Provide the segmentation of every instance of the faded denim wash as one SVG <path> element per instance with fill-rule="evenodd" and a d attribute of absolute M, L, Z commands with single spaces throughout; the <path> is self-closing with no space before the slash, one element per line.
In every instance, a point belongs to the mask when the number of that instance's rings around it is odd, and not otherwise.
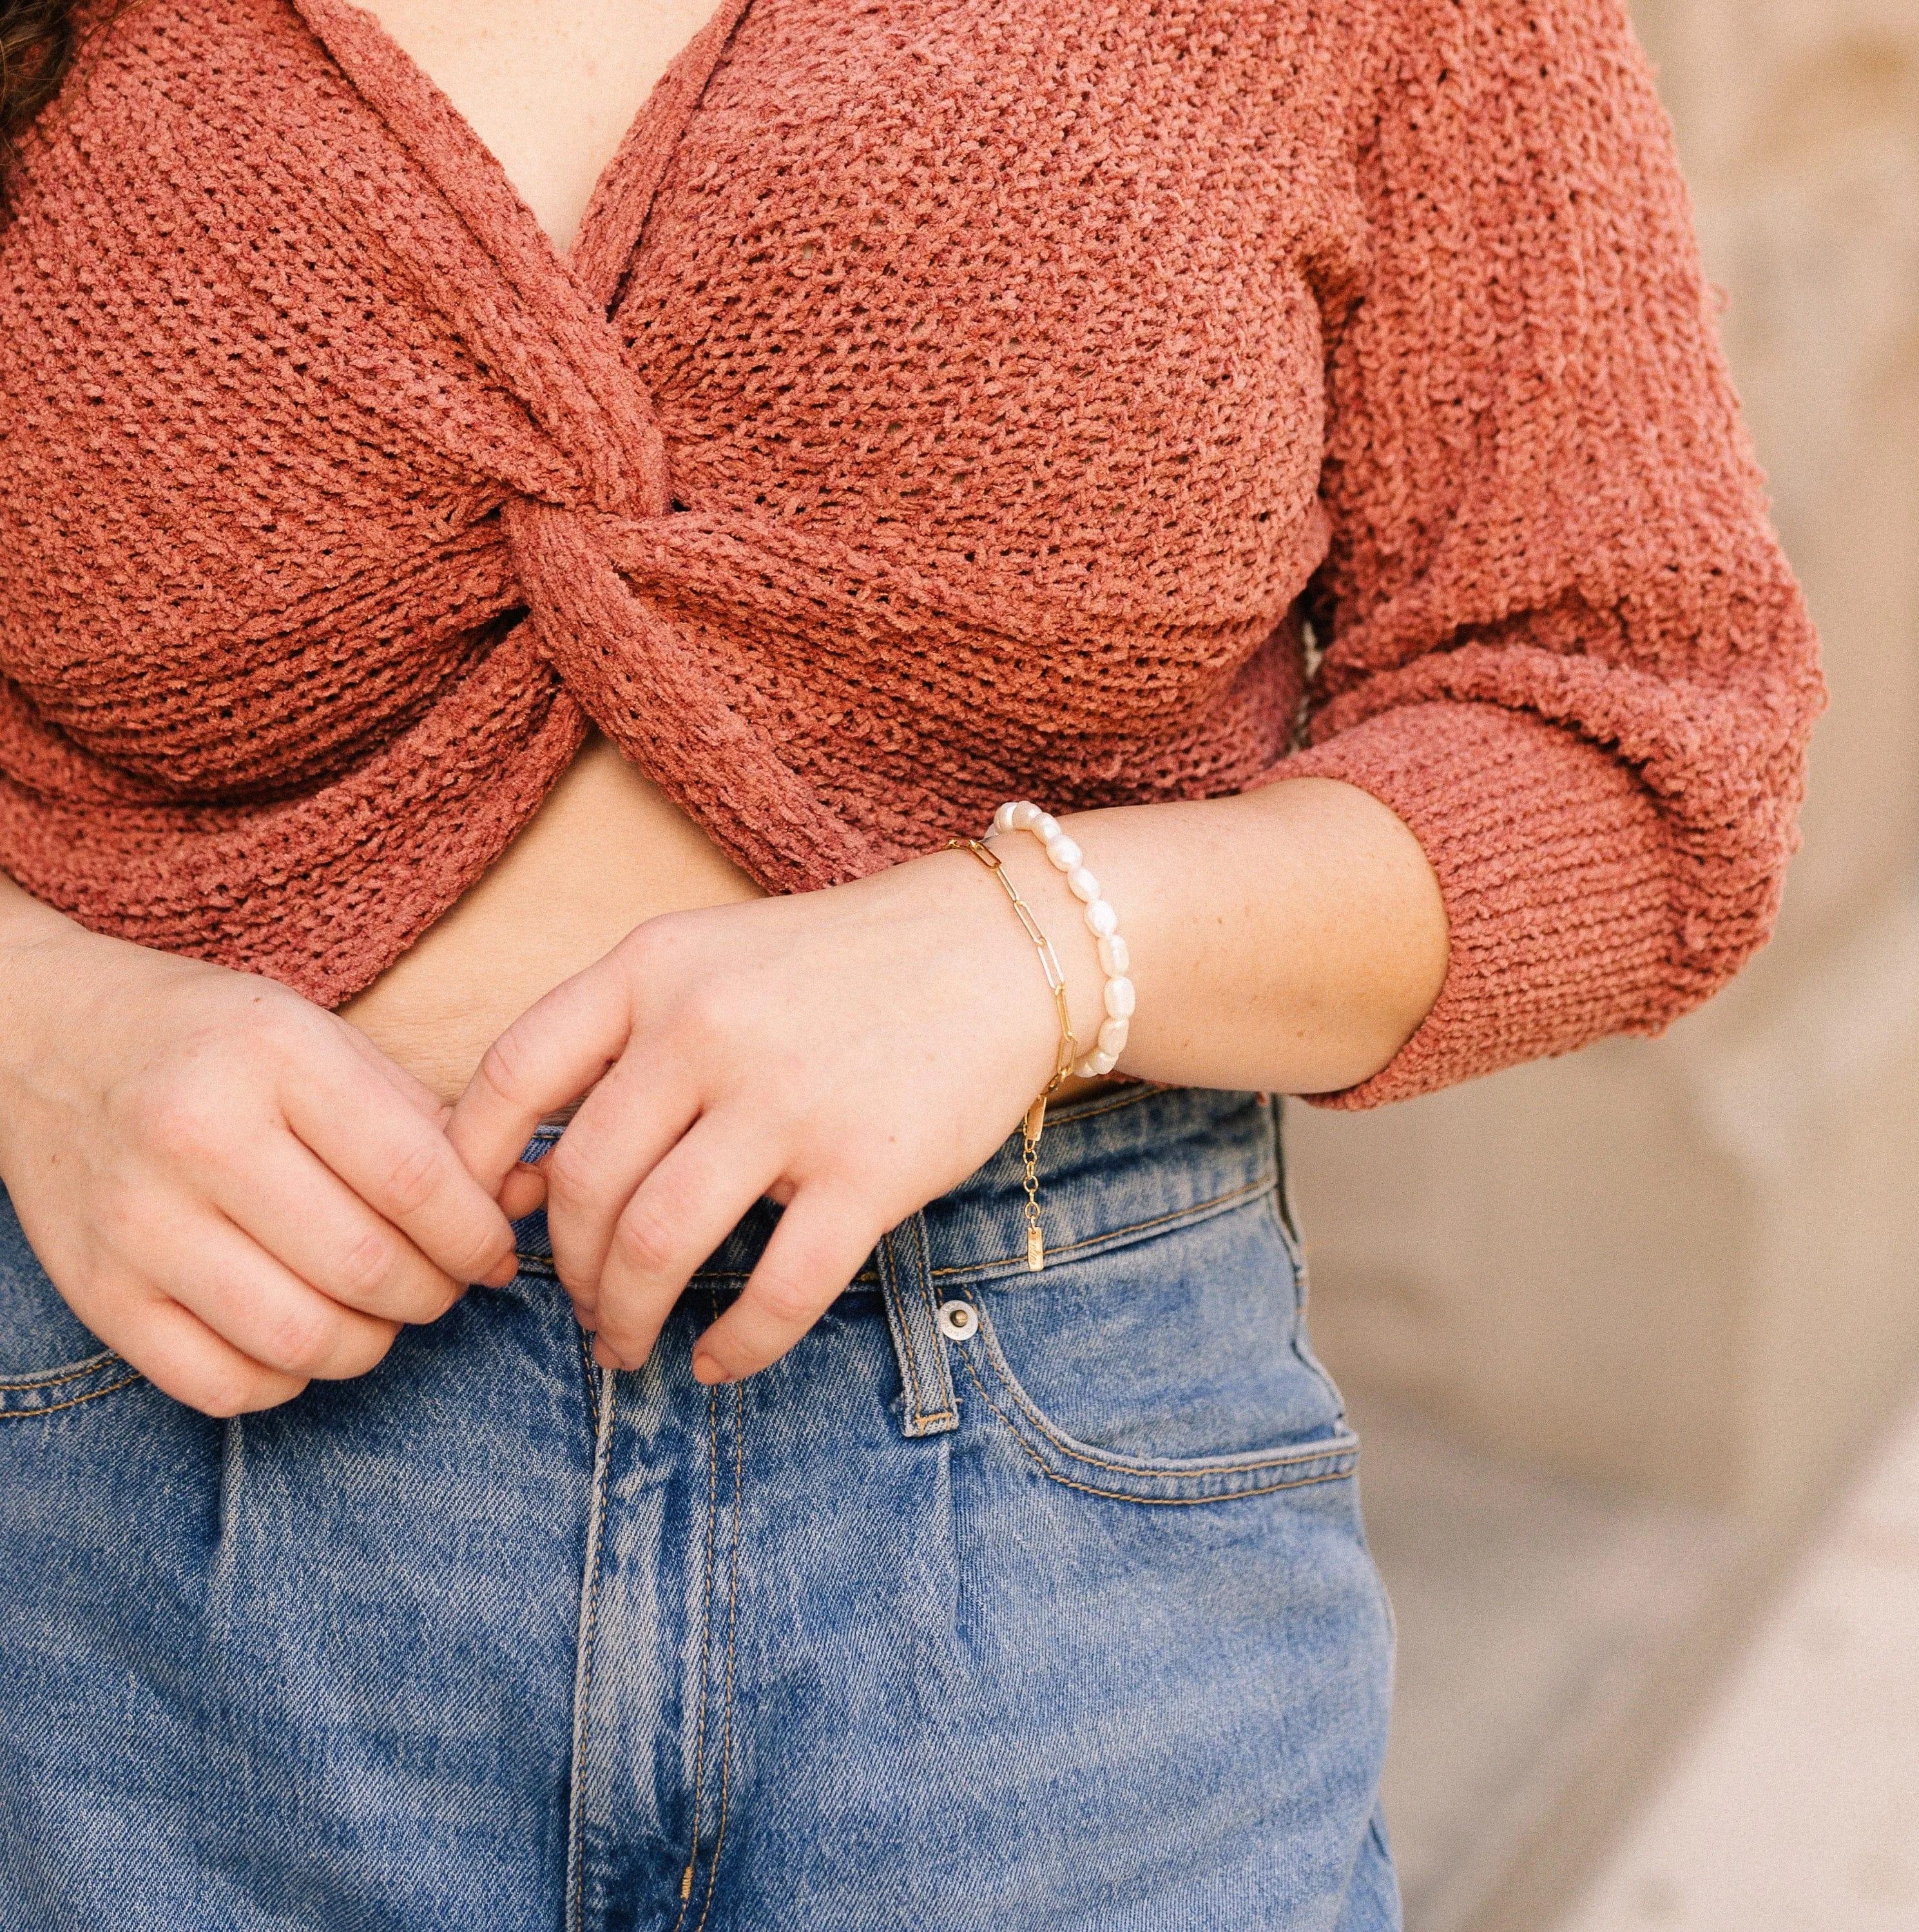
<path fill-rule="evenodd" d="M 886 1238 L 860 1279 L 784 1361 L 739 1387 L 706 1391 L 688 1373 L 691 1342 L 751 1267 L 775 1210 L 756 1210 L 711 1260 L 640 1372 L 596 1371 L 552 1272 L 541 1217 L 522 1222 L 519 1277 L 403 1336 L 376 1372 L 228 1423 L 176 1406 L 99 1346 L 58 1300 L 10 1212 L 0 1219 L 0 1928 L 405 1932 L 1391 1932 L 1400 1918 L 1376 1798 L 1389 1696 L 1390 1617 L 1360 1531 L 1353 1436 L 1303 1333 L 1299 1252 L 1279 1175 L 1276 1109 L 1255 1096 L 1132 1088 L 1095 1095 L 1050 1118 L 1041 1149 L 1049 1264 L 1024 1269 L 1016 1142 Z"/>

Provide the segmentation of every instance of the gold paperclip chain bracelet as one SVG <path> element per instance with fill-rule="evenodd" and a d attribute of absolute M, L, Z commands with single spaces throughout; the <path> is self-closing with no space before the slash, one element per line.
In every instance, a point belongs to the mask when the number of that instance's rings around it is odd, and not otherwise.
<path fill-rule="evenodd" d="M 1025 1207 L 1027 1264 L 1030 1271 L 1040 1271 L 1045 1266 L 1045 1250 L 1037 1172 L 1037 1151 L 1048 1101 L 1071 1072 L 1078 1046 L 1070 1024 L 1066 982 L 1054 950 L 996 854 L 980 839 L 953 838 L 947 840 L 946 849 L 968 851 L 996 878 L 1037 953 L 1055 1003 L 1060 1034 L 1055 1072 L 1027 1109 L 1022 1120 L 1022 1163 Z"/>

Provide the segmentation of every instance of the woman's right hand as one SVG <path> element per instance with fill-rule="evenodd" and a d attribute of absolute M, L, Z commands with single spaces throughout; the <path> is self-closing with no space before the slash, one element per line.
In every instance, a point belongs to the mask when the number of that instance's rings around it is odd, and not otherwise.
<path fill-rule="evenodd" d="M 382 1358 L 402 1324 L 434 1320 L 473 1282 L 503 1286 L 514 1269 L 510 1225 L 454 1154 L 441 1128 L 449 1109 L 346 1023 L 273 981 L 92 934 L 0 880 L 0 1172 L 27 1236 L 62 1296 L 92 1333 L 167 1394 L 211 1415 L 227 1416 L 286 1402 L 313 1380 L 361 1375 Z"/>

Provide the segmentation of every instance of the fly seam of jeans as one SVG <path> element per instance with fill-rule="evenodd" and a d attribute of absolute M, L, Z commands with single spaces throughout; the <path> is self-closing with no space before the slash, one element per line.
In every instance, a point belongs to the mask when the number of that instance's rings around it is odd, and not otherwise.
<path fill-rule="evenodd" d="M 1069 1489 L 1111 1500 L 1132 1502 L 1156 1508 L 1216 1504 L 1330 1481 L 1348 1480 L 1357 1460 L 1357 1445 L 1330 1451 L 1348 1460 L 1345 1467 L 1312 1475 L 1235 1490 L 1217 1495 L 1176 1496 L 1147 1496 L 1075 1480 L 1053 1470 L 1031 1446 L 1012 1419 L 994 1401 L 970 1358 L 966 1367 L 984 1401 L 1007 1425 L 1015 1441 L 1048 1480 Z M 1154 1472 L 1150 1469 L 1123 1471 L 1144 1477 L 1156 1473 L 1177 1478 L 1179 1472 Z M 1201 1477 L 1228 1472 L 1204 1469 L 1190 1472 Z M 1248 1465 L 1249 1470 L 1264 1466 Z"/>
<path fill-rule="evenodd" d="M 990 1321 L 983 1311 L 976 1311 L 988 1352 L 1009 1397 L 1045 1438 L 1072 1460 L 1121 1474 L 1147 1475 L 1189 1474 L 1201 1478 L 1247 1473 L 1318 1460 L 1329 1454 L 1343 1453 L 1351 1437 L 1328 1438 L 1291 1448 L 1253 1454 L 1248 1460 L 1233 1462 L 1202 1460 L 1194 1467 L 1170 1471 L 1147 1462 L 1105 1458 L 1063 1436 L 1039 1411 L 1020 1387 L 992 1332 Z"/>
<path fill-rule="evenodd" d="M 739 1558 L 743 1505 L 744 1391 L 736 1384 L 733 1390 L 735 1405 L 735 1484 L 730 1558 L 729 1613 L 721 1748 L 721 1782 L 719 1815 L 703 1910 L 694 1932 L 703 1932 L 716 1892 L 718 1870 L 725 1837 L 730 1793 L 731 1717 L 733 1707 L 734 1668 L 738 1604 Z"/>
<path fill-rule="evenodd" d="M 1061 1256 L 1224 1208 L 1248 1196 L 1272 1190 L 1276 1181 L 1273 1172 L 1264 1172 L 1255 1178 L 1227 1192 L 1182 1208 L 1056 1245 L 1049 1244 L 1046 1251 L 1049 1262 Z M 1013 1266 L 1024 1271 L 1027 1265 L 1023 1252 L 985 1262 L 975 1262 L 929 1268 L 929 1275 L 934 1279 L 978 1275 Z"/>
<path fill-rule="evenodd" d="M 142 1378 L 136 1370 L 121 1379 L 103 1388 L 69 1397 L 60 1402 L 28 1408 L 0 1410 L 0 1421 L 33 1419 L 74 1407 L 125 1388 Z"/>
<path fill-rule="evenodd" d="M 709 1410 L 709 1480 L 708 1514 L 705 1536 L 694 1759 L 694 1775 L 688 1860 L 681 1877 L 680 1910 L 674 1922 L 674 1932 L 682 1924 L 690 1906 L 692 1883 L 698 1863 L 700 1817 L 704 1793 L 705 1742 L 711 1652 L 711 1614 L 716 1522 L 718 1456 L 718 1388 L 710 1386 L 707 1392 Z"/>
<path fill-rule="evenodd" d="M 574 1327 L 590 1420 L 597 1439 L 600 1406 L 598 1381 L 601 1372 L 592 1354 L 592 1339 L 586 1330 L 575 1322 Z"/>
<path fill-rule="evenodd" d="M 584 1797 L 603 1531 L 610 1478 L 615 1394 L 611 1371 L 601 1370 L 602 1394 L 598 1408 L 583 1588 L 583 1595 L 575 1677 L 568 1825 L 568 1886 L 571 1895 L 570 1916 L 575 1932 L 580 1932 L 584 1918 Z"/>

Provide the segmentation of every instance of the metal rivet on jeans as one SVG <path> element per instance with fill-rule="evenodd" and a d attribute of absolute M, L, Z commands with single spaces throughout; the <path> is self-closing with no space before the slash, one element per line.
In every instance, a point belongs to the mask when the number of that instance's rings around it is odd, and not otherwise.
<path fill-rule="evenodd" d="M 953 1300 L 943 1303 L 938 1310 L 937 1324 L 942 1333 L 951 1340 L 962 1342 L 970 1341 L 977 1331 L 979 1318 L 974 1307 L 964 1300 Z"/>

